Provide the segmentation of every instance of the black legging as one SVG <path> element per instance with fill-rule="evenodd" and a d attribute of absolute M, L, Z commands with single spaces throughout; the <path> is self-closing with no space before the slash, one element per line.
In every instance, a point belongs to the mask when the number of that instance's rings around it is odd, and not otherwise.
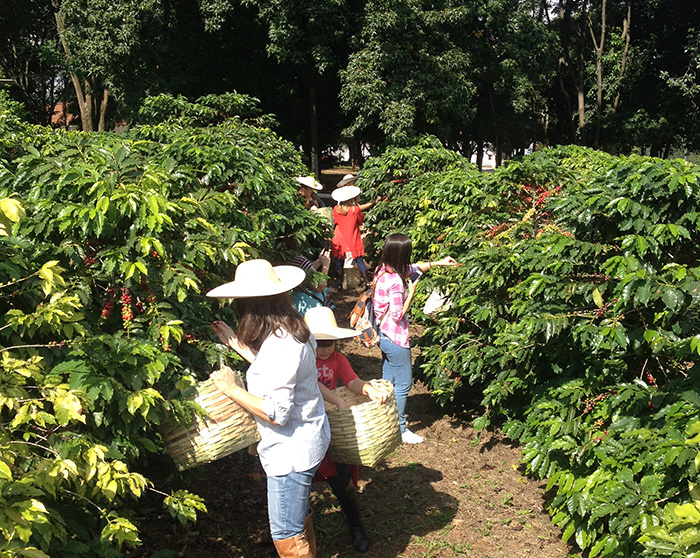
<path fill-rule="evenodd" d="M 350 469 L 350 465 L 339 463 L 335 463 L 336 475 L 326 479 L 334 494 L 340 494 L 346 489 L 351 480 Z"/>

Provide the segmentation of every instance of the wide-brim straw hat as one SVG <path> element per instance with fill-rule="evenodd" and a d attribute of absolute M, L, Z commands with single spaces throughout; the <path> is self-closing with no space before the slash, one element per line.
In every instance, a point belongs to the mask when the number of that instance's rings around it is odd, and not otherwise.
<path fill-rule="evenodd" d="M 318 340 L 334 340 L 350 338 L 359 335 L 359 331 L 352 329 L 338 327 L 333 311 L 329 307 L 319 306 L 308 309 L 304 318 L 313 336 Z"/>
<path fill-rule="evenodd" d="M 297 182 L 314 190 L 319 191 L 323 189 L 323 185 L 319 182 L 312 176 L 301 176 L 296 178 Z"/>
<path fill-rule="evenodd" d="M 351 185 L 353 186 L 346 186 L 338 188 L 331 193 L 332 198 L 339 203 L 347 201 L 359 196 L 360 192 L 360 188 L 357 186 Z"/>
<path fill-rule="evenodd" d="M 245 298 L 269 296 L 280 294 L 289 291 L 300 284 L 305 280 L 306 274 L 302 269 L 289 265 L 273 266 L 265 259 L 254 259 L 242 263 L 237 267 L 233 281 L 216 287 L 207 293 L 207 297 L 220 298 Z"/>
<path fill-rule="evenodd" d="M 354 185 L 355 184 L 357 180 L 357 175 L 347 174 L 337 183 L 336 187 L 339 188 L 350 185 Z"/>

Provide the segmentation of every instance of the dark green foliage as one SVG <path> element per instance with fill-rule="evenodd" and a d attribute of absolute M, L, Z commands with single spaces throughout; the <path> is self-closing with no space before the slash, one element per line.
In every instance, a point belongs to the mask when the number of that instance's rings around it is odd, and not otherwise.
<path fill-rule="evenodd" d="M 525 443 L 523 456 L 529 472 L 556 490 L 549 506 L 555 523 L 590 556 L 662 556 L 661 546 L 673 547 L 674 556 L 690 556 L 693 523 L 683 512 L 700 505 L 700 499 L 684 507 L 697 474 L 697 440 L 685 441 L 696 434 L 700 411 L 695 364 L 700 354 L 700 268 L 698 264 L 698 209 L 700 205 L 700 168 L 682 160 L 662 160 L 635 156 L 620 158 L 581 148 L 546 149 L 488 174 L 477 173 L 431 144 L 411 149 L 392 150 L 370 164 L 366 176 L 379 194 L 391 197 L 386 207 L 372 212 L 373 233 L 379 240 L 394 229 L 408 233 L 414 240 L 414 260 L 426 261 L 450 254 L 463 264 L 455 270 L 436 270 L 419 283 L 418 303 L 436 288 L 450 299 L 447 308 L 427 319 L 418 364 L 438 401 L 446 405 L 468 405 L 480 391 L 483 413 L 474 423 L 477 428 L 502 425 L 508 435 Z M 664 513 L 661 502 L 676 505 Z"/>
<path fill-rule="evenodd" d="M 121 134 L 88 134 L 27 127 L 4 113 L 0 114 L 0 284 L 0 448 L 0 501 L 6 513 L 0 514 L 1 554 L 11 556 L 22 548 L 41 556 L 118 556 L 120 546 L 139 544 L 132 508 L 151 482 L 138 472 L 151 454 L 164 451 L 158 424 L 176 417 L 189 420 L 200 408 L 189 400 L 195 384 L 224 362 L 239 368 L 238 359 L 221 345 L 210 328 L 214 318 L 236 322 L 228 303 L 205 298 L 206 291 L 233 278 L 234 267 L 245 258 L 265 257 L 281 264 L 287 255 L 277 248 L 291 235 L 306 249 L 309 238 L 322 238 L 329 232 L 321 218 L 303 208 L 296 195 L 295 176 L 306 172 L 295 149 L 267 129 L 254 127 L 231 117 L 209 127 L 194 128 L 178 123 L 156 123 Z M 191 521 L 205 506 L 199 497 L 183 491 L 167 495 L 163 504 L 182 522 Z M 199 100 L 203 105 L 230 111 L 232 98 Z M 179 100 L 183 115 L 195 114 L 199 107 Z"/>

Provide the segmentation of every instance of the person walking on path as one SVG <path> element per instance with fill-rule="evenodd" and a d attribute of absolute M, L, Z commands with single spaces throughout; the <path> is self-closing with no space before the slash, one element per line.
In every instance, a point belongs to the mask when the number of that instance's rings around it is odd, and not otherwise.
<path fill-rule="evenodd" d="M 324 400 L 342 409 L 349 408 L 344 399 L 334 393 L 339 379 L 352 393 L 368 396 L 371 400 L 384 404 L 389 395 L 377 389 L 370 383 L 359 378 L 352 368 L 347 358 L 337 350 L 338 340 L 360 335 L 356 330 L 338 327 L 333 311 L 326 307 L 315 307 L 308 310 L 305 315 L 305 320 L 317 342 L 316 364 L 318 375 L 318 380 L 325 389 L 321 388 Z M 359 469 L 358 465 L 350 465 L 335 462 L 326 454 L 315 476 L 314 481 L 325 480 L 338 500 L 345 516 L 351 532 L 354 548 L 360 552 L 365 552 L 369 549 L 370 541 L 363 526 L 356 488 Z"/>
<path fill-rule="evenodd" d="M 330 428 L 317 379 L 316 362 L 316 342 L 304 320 L 292 307 L 288 291 L 300 284 L 305 278 L 305 271 L 289 265 L 273 267 L 267 260 L 251 260 L 238 265 L 234 280 L 210 291 L 206 296 L 218 298 L 233 298 L 238 321 L 236 334 L 225 322 L 215 321 L 212 327 L 221 341 L 251 363 L 247 373 L 248 390 L 238 385 L 231 369 L 213 372 L 211 379 L 222 392 L 253 414 L 261 437 L 257 451 L 267 479 L 268 514 L 272 538 L 280 558 L 316 558 L 316 544 L 309 503 L 312 480 L 327 450 L 330 439 Z"/>
<path fill-rule="evenodd" d="M 382 364 L 383 379 L 389 380 L 393 385 L 399 416 L 399 422 L 403 442 L 411 444 L 421 443 L 424 439 L 407 428 L 405 410 L 408 394 L 412 385 L 412 362 L 409 341 L 408 311 L 413 300 L 417 283 L 421 274 L 437 266 L 448 266 L 453 267 L 459 264 L 451 256 L 435 261 L 411 264 L 412 246 L 410 238 L 400 233 L 394 233 L 387 236 L 377 267 L 373 299 L 375 315 L 379 321 L 380 337 L 379 345 L 382 353 Z"/>
<path fill-rule="evenodd" d="M 331 196 L 337 203 L 333 210 L 334 230 L 334 236 L 332 242 L 332 254 L 336 259 L 336 268 L 340 289 L 342 289 L 345 262 L 347 258 L 354 261 L 363 278 L 365 285 L 369 284 L 368 269 L 363 258 L 365 254 L 360 228 L 364 221 L 364 211 L 370 208 L 381 200 L 381 198 L 362 204 L 357 203 L 360 189 L 355 183 L 357 177 L 353 175 L 346 175 L 338 184 L 337 188 L 332 192 Z"/>

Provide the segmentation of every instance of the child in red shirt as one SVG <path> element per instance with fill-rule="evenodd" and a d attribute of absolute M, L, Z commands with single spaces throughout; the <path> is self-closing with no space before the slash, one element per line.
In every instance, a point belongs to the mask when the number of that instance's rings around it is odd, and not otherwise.
<path fill-rule="evenodd" d="M 364 395 L 382 404 L 388 399 L 388 394 L 375 388 L 371 383 L 360 379 L 353 370 L 347 358 L 336 350 L 338 340 L 353 337 L 360 333 L 355 330 L 338 327 L 332 309 L 325 307 L 313 307 L 306 312 L 305 319 L 317 343 L 316 363 L 319 383 L 324 400 L 341 408 L 347 408 L 347 402 L 333 392 L 337 387 L 338 379 L 351 391 L 359 395 Z M 354 547 L 360 552 L 366 552 L 369 547 L 369 540 L 362 524 L 356 490 L 358 474 L 358 466 L 333 462 L 326 454 L 313 480 L 325 480 L 338 500 L 350 526 Z"/>

